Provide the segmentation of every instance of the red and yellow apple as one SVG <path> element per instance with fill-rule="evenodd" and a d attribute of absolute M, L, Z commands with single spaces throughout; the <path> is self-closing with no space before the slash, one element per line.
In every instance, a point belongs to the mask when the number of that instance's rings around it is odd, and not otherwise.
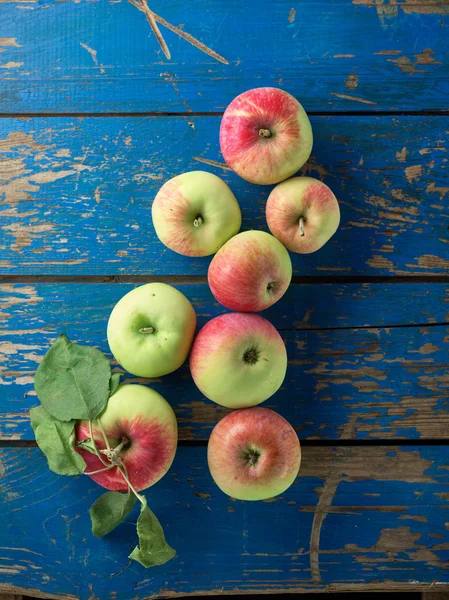
<path fill-rule="evenodd" d="M 154 282 L 135 288 L 124 296 L 116 305 L 111 313 L 107 328 L 107 336 L 110 349 L 116 360 L 128 371 L 134 375 L 149 378 L 162 376 L 177 370 L 186 359 L 192 343 L 196 326 L 196 316 L 193 306 L 183 294 L 172 286 L 162 283 Z"/>
<path fill-rule="evenodd" d="M 262 407 L 256 407 L 234 411 L 223 418 L 213 429 L 208 446 L 208 463 L 211 474 L 216 484 L 226 494 L 239 500 L 262 500 L 276 496 L 284 492 L 294 482 L 299 470 L 301 458 L 300 444 L 296 433 L 290 424 L 276 412 Z"/>
<path fill-rule="evenodd" d="M 215 253 L 225 242 L 239 231 L 241 224 L 241 212 L 237 201 L 233 193 L 224 181 L 215 175 L 204 171 L 192 171 L 176 176 L 165 183 L 156 196 L 152 206 L 152 217 L 157 236 L 163 244 L 172 250 L 182 255 L 196 257 L 205 256 Z"/>
<path fill-rule="evenodd" d="M 266 206 L 266 215 L 268 226 L 272 234 L 284 244 L 291 251 L 305 254 L 314 252 L 322 247 L 334 234 L 337 230 L 340 222 L 340 213 L 339 204 L 335 196 L 328 186 L 316 179 L 307 177 L 296 177 L 283 182 L 276 186 L 269 195 Z"/>
<path fill-rule="evenodd" d="M 230 239 L 217 253 L 211 261 L 208 272 L 208 283 L 215 298 L 223 305 L 232 310 L 243 312 L 256 312 L 264 310 L 279 300 L 285 293 L 290 283 L 292 275 L 292 266 L 289 254 L 283 245 L 274 237 L 266 232 L 258 231 L 247 231 L 239 234 Z"/>
<path fill-rule="evenodd" d="M 225 110 L 220 127 L 220 148 L 226 163 L 242 178 L 255 184 L 273 184 L 282 181 L 295 174 L 304 164 L 310 156 L 313 142 L 312 128 L 307 115 L 300 103 L 293 96 L 277 88 L 263 87 L 249 90 L 236 97 Z"/>
<path fill-rule="evenodd" d="M 109 399 L 107 407 L 99 419 L 111 448 L 117 448 L 117 456 L 123 463 L 131 483 L 137 492 L 147 488 L 162 478 L 171 466 L 176 452 L 177 442 L 177 423 L 173 410 L 165 399 L 155 391 L 142 385 L 120 385 L 117 390 Z M 86 473 L 103 470 L 104 471 L 90 475 L 92 479 L 105 488 L 116 491 L 128 491 L 128 485 L 116 466 L 106 470 L 103 464 L 97 456 L 74 445 L 86 462 Z M 90 430 L 88 422 L 80 421 L 76 427 L 76 441 L 80 442 L 90 439 Z M 107 448 L 97 419 L 93 423 L 93 435 L 97 448 L 101 451 Z"/>
<path fill-rule="evenodd" d="M 250 407 L 261 403 L 273 395 L 280 387 L 285 377 L 287 366 L 287 355 L 285 345 L 279 333 L 270 322 L 258 315 L 243 313 L 229 313 L 217 317 L 208 322 L 199 332 L 193 344 L 190 356 L 190 370 L 196 385 L 207 398 L 223 406 L 234 408 Z"/>

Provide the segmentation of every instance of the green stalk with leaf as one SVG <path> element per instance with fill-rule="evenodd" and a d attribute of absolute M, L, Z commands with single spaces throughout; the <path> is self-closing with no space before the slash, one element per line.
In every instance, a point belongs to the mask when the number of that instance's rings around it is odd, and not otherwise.
<path fill-rule="evenodd" d="M 147 567 L 164 564 L 176 555 L 175 551 L 166 542 L 162 526 L 147 504 L 147 500 L 132 483 L 124 458 L 125 453 L 129 450 L 130 440 L 125 436 L 118 440 L 109 440 L 102 421 L 111 398 L 116 394 L 113 403 L 119 395 L 120 374 L 112 374 L 109 361 L 102 352 L 95 348 L 72 343 L 65 335 L 60 335 L 46 354 L 36 373 L 34 384 L 41 405 L 30 410 L 31 422 L 38 446 L 46 456 L 49 468 L 57 474 L 70 476 L 84 474 L 99 478 L 103 474 L 110 472 L 116 473 L 118 478 L 123 478 L 118 488 L 128 491 L 107 491 L 95 501 L 90 510 L 93 534 L 100 538 L 112 531 L 130 514 L 137 500 L 142 504 L 137 523 L 138 544 L 128 557 Z M 157 408 L 163 398 L 147 387 L 145 392 Z M 80 431 L 80 423 L 88 424 L 88 435 L 77 442 L 76 431 Z M 86 470 L 90 455 L 99 467 L 94 470 Z M 168 463 L 155 480 L 160 478 L 171 463 L 172 456 Z M 94 434 L 99 432 L 102 444 Z M 174 456 L 176 443 L 170 452 Z M 176 432 L 176 421 L 173 414 L 174 428 Z M 144 386 L 120 386 L 139 388 Z"/>

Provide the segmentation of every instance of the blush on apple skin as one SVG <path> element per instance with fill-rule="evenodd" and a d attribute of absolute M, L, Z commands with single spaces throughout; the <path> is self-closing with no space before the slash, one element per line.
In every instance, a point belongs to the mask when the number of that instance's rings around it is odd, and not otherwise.
<path fill-rule="evenodd" d="M 194 342 L 190 356 L 190 368 L 192 376 L 197 386 L 206 397 L 219 404 L 231 408 L 241 408 L 257 405 L 271 397 L 280 387 L 285 377 L 287 366 L 287 354 L 284 342 L 275 327 L 267 320 L 258 315 L 243 313 L 227 313 L 211 320 L 201 329 Z"/>
<path fill-rule="evenodd" d="M 268 227 L 273 235 L 282 242 L 286 248 L 293 252 L 305 254 L 314 252 L 321 248 L 337 231 L 340 221 L 340 213 L 339 204 L 335 196 L 329 187 L 319 180 L 308 177 L 296 177 L 283 182 L 276 186 L 269 195 L 266 206 L 266 215 Z"/>
<path fill-rule="evenodd" d="M 215 427 L 211 434 L 208 446 L 208 463 L 211 474 L 218 487 L 226 494 L 234 498 L 244 500 L 261 500 L 277 496 L 289 488 L 297 476 L 301 460 L 300 444 L 296 433 L 290 424 L 276 412 L 265 408 L 257 407 L 234 411 L 222 419 Z"/>
<path fill-rule="evenodd" d="M 282 297 L 288 288 L 292 277 L 292 266 L 289 254 L 283 245 L 274 237 L 266 232 L 258 231 L 247 231 L 239 234 L 230 239 L 217 253 L 211 261 L 208 272 L 208 282 L 213 295 L 221 304 L 230 309 L 241 312 L 258 312 L 264 310 L 272 305 Z"/>
<path fill-rule="evenodd" d="M 275 88 L 264 87 L 249 90 L 236 97 L 225 110 L 220 129 L 220 147 L 226 163 L 245 180 L 258 184 L 273 184 L 284 180 L 296 173 L 310 157 L 313 141 L 312 129 L 307 115 L 300 103 L 292 96 L 285 91 Z"/>
<path fill-rule="evenodd" d="M 171 466 L 176 452 L 177 442 L 177 423 L 173 410 L 163 397 L 152 389 L 139 385 L 120 385 L 118 389 L 110 398 L 106 409 L 100 418 L 111 448 L 117 447 L 124 439 L 128 442 L 120 454 L 126 466 L 131 483 L 137 491 L 146 489 L 162 478 Z M 116 491 L 128 491 L 128 486 L 116 466 L 107 471 L 89 476 L 105 489 Z M 86 474 L 105 467 L 97 456 L 74 445 L 86 462 Z M 89 423 L 81 420 L 76 426 L 75 433 L 77 443 L 90 437 Z M 94 439 L 99 450 L 104 450 L 106 446 L 96 419 L 93 424 Z"/>
<path fill-rule="evenodd" d="M 172 250 L 182 255 L 196 257 L 205 256 L 215 253 L 225 242 L 239 231 L 241 224 L 241 212 L 237 201 L 233 193 L 224 181 L 215 175 L 204 171 L 190 171 L 172 178 L 163 185 L 155 197 L 152 207 L 152 217 L 157 236 L 163 244 Z"/>

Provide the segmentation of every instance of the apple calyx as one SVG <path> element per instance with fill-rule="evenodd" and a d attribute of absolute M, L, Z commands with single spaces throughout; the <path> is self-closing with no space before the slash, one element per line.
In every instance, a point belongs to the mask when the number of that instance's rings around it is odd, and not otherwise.
<path fill-rule="evenodd" d="M 114 448 L 109 448 L 99 451 L 105 455 L 107 459 L 111 462 L 112 465 L 117 466 L 119 465 L 122 466 L 122 462 L 120 454 L 123 448 L 124 448 L 130 444 L 130 440 L 125 436 L 123 434 L 122 441 Z"/>
<path fill-rule="evenodd" d="M 274 292 L 276 287 L 276 281 L 272 281 L 267 284 L 266 290 L 270 293 Z"/>
<path fill-rule="evenodd" d="M 203 219 L 201 215 L 198 215 L 195 219 L 193 223 L 194 227 L 198 227 L 203 224 Z"/>
<path fill-rule="evenodd" d="M 139 333 L 148 334 L 152 334 L 156 332 L 155 328 L 154 328 L 150 326 L 148 327 L 143 327 L 139 329 Z"/>
<path fill-rule="evenodd" d="M 243 357 L 243 361 L 244 363 L 252 365 L 257 363 L 259 358 L 260 353 L 256 348 L 252 347 L 251 347 L 244 352 Z"/>
<path fill-rule="evenodd" d="M 248 466 L 251 467 L 255 467 L 257 464 L 261 455 L 260 451 L 258 449 L 254 448 L 249 448 L 244 454 L 245 461 L 246 461 Z"/>
<path fill-rule="evenodd" d="M 259 136 L 263 138 L 270 138 L 272 135 L 271 131 L 269 129 L 261 128 L 258 133 L 259 133 Z"/>
<path fill-rule="evenodd" d="M 299 225 L 300 235 L 302 238 L 305 234 L 304 227 L 304 217 L 301 216 L 299 220 Z"/>

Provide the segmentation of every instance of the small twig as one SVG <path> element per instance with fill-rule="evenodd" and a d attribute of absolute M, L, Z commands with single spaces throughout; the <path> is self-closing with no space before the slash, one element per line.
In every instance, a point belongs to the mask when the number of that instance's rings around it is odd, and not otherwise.
<path fill-rule="evenodd" d="M 146 499 L 137 492 L 132 484 L 131 484 L 126 466 L 122 461 L 122 464 L 118 466 L 118 468 L 123 477 L 127 483 L 130 489 L 136 497 L 141 503 L 141 504 L 145 506 L 146 504 Z"/>
<path fill-rule="evenodd" d="M 112 464 L 102 469 L 97 470 L 92 472 L 84 472 L 84 474 L 89 475 L 89 476 L 95 474 L 104 472 L 109 470 L 115 466 L 115 465 Z"/>
<path fill-rule="evenodd" d="M 218 61 L 224 64 L 229 64 L 229 61 L 201 42 L 189 34 L 183 31 L 179 28 L 173 25 L 152 11 L 147 6 L 146 11 L 141 3 L 146 0 L 129 0 L 133 5 L 146 14 L 147 18 L 150 13 L 154 20 L 154 21 L 162 25 L 182 38 L 206 54 Z"/>
<path fill-rule="evenodd" d="M 152 12 L 148 7 L 147 0 L 130 0 L 132 4 L 138 7 L 145 15 L 156 38 L 166 58 L 169 60 L 171 59 L 171 55 L 168 47 L 165 41 L 155 20 L 154 14 Z"/>
<path fill-rule="evenodd" d="M 103 465 L 107 467 L 109 466 L 107 462 L 103 460 L 103 458 L 100 453 L 96 444 L 95 439 L 93 433 L 92 425 L 92 421 L 90 420 L 89 420 L 89 427 L 91 440 L 92 440 L 96 455 Z"/>
<path fill-rule="evenodd" d="M 107 450 L 111 450 L 109 442 L 107 437 L 103 426 L 100 419 L 97 419 L 98 424 L 104 440 L 105 444 Z"/>

